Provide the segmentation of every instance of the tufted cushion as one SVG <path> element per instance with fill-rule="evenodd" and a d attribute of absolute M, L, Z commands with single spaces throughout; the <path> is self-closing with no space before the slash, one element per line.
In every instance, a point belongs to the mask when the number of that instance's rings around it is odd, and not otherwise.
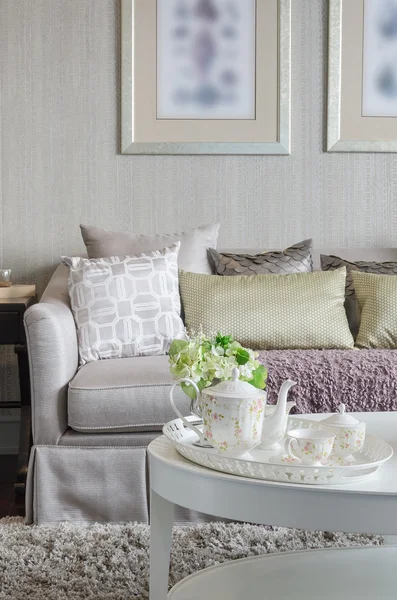
<path fill-rule="evenodd" d="M 274 274 L 282 274 L 302 272 L 310 272 L 313 270 L 312 247 L 312 240 L 309 239 L 292 246 L 283 251 L 278 251 L 266 252 L 254 255 L 246 254 L 224 253 L 218 253 L 214 248 L 209 248 L 208 252 L 214 264 L 216 274 L 228 276 L 239 275 Z"/>

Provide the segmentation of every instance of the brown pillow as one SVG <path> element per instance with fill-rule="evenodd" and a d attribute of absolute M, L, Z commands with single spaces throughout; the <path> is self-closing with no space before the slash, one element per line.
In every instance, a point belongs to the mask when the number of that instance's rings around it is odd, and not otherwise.
<path fill-rule="evenodd" d="M 217 275 L 228 276 L 265 274 L 289 274 L 303 272 L 312 272 L 313 268 L 312 251 L 312 240 L 309 239 L 292 246 L 283 251 L 277 251 L 265 252 L 257 255 L 226 253 L 219 253 L 214 249 L 210 247 L 208 251 L 214 265 L 215 271 Z"/>
<path fill-rule="evenodd" d="M 397 262 L 390 262 L 360 261 L 354 262 L 348 261 L 336 256 L 330 255 L 320 255 L 321 267 L 322 271 L 335 270 L 345 266 L 347 271 L 345 294 L 345 306 L 350 328 L 355 339 L 359 331 L 360 321 L 360 310 L 356 296 L 351 271 L 357 271 L 367 273 L 389 275 L 397 275 Z"/>

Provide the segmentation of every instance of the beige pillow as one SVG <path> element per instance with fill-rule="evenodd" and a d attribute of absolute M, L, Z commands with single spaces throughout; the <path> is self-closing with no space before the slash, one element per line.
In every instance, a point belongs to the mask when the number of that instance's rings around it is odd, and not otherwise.
<path fill-rule="evenodd" d="M 353 348 L 354 341 L 350 331 L 344 307 L 346 267 L 335 271 L 279 275 L 275 274 L 248 276 L 227 276 L 223 277 L 180 271 L 179 276 L 180 293 L 185 315 L 185 324 L 189 331 L 198 331 L 201 326 L 205 334 L 220 332 L 226 335 L 231 335 L 242 344 L 253 349 L 266 349 Z"/>
<path fill-rule="evenodd" d="M 380 275 L 351 271 L 356 295 L 361 311 L 361 320 L 358 334 L 356 340 L 356 346 L 363 348 L 370 348 L 393 349 L 397 349 L 397 277 L 391 277 L 387 275 Z"/>
<path fill-rule="evenodd" d="M 207 251 L 208 247 L 216 247 L 219 231 L 219 224 L 201 226 L 186 232 L 153 235 L 137 234 L 126 232 L 115 232 L 92 226 L 79 225 L 89 258 L 96 258 L 131 255 L 136 255 L 154 250 L 160 250 L 180 241 L 181 243 L 178 259 L 179 268 L 195 272 L 212 274 L 213 270 L 208 258 Z"/>

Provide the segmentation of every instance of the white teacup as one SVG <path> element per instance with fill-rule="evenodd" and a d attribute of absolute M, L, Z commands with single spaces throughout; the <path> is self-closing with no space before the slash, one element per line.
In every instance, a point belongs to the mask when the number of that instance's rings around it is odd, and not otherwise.
<path fill-rule="evenodd" d="M 291 458 L 299 460 L 302 464 L 314 466 L 320 466 L 322 462 L 328 459 L 332 452 L 335 438 L 335 434 L 331 431 L 324 428 L 315 428 L 311 429 L 303 428 L 291 430 L 286 434 L 289 439 L 287 446 L 287 451 Z"/>

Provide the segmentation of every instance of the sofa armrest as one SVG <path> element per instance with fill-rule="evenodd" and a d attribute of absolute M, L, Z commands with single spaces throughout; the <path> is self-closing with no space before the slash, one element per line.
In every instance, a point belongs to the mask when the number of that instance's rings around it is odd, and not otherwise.
<path fill-rule="evenodd" d="M 29 308 L 25 314 L 25 326 L 29 356 L 32 400 L 32 417 L 33 439 L 35 444 L 48 445 L 56 444 L 67 428 L 67 397 L 69 381 L 74 377 L 78 367 L 78 348 L 75 324 L 72 313 L 65 298 L 56 293 L 51 296 L 51 289 L 55 289 L 52 283 L 59 278 L 58 269 L 43 296 L 45 300 Z"/>

